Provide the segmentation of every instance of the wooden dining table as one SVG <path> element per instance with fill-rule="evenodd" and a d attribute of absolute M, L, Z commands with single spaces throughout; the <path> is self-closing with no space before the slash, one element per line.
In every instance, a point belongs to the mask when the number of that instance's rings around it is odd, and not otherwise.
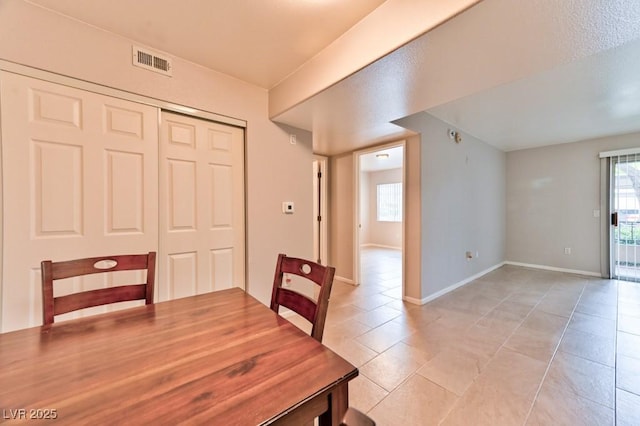
<path fill-rule="evenodd" d="M 240 289 L 234 288 L 215 292 L 0 334 L 0 422 L 49 421 L 70 424 L 181 424 L 238 425 L 280 424 L 301 425 L 318 416 L 320 425 L 339 425 L 348 405 L 348 382 L 359 374 L 357 368 Z"/>

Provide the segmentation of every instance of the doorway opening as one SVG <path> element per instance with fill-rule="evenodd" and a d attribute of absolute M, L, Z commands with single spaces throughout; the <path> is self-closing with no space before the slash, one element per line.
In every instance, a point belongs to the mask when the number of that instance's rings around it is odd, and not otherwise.
<path fill-rule="evenodd" d="M 611 157 L 611 223 L 612 229 L 610 234 L 611 272 L 612 278 L 633 281 L 640 281 L 640 155 L 635 154 L 615 157 Z"/>
<path fill-rule="evenodd" d="M 404 279 L 405 191 L 405 142 L 401 141 L 356 152 L 354 156 L 355 184 L 354 283 L 366 285 L 370 284 L 395 286 L 400 285 L 403 289 Z"/>

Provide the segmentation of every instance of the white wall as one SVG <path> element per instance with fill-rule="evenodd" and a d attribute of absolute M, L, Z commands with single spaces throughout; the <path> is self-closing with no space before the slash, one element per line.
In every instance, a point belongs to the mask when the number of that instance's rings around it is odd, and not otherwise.
<path fill-rule="evenodd" d="M 350 153 L 331 157 L 329 167 L 329 265 L 336 267 L 336 276 L 349 281 L 353 280 L 354 228 L 354 178 L 353 155 Z"/>
<path fill-rule="evenodd" d="M 359 209 L 360 217 L 360 245 L 367 245 L 372 243 L 371 238 L 371 217 L 370 210 L 374 202 L 373 207 L 375 210 L 375 198 L 372 202 L 370 193 L 371 189 L 370 177 L 371 177 L 370 172 L 362 171 L 360 173 L 360 211 Z"/>
<path fill-rule="evenodd" d="M 600 274 L 600 218 L 594 217 L 593 210 L 600 210 L 600 165 L 599 152 L 640 146 L 640 133 L 635 133 L 525 150 L 507 152 L 507 248 L 506 257 L 508 261 L 588 272 Z M 571 247 L 571 255 L 565 255 L 563 250 Z"/>
<path fill-rule="evenodd" d="M 379 222 L 377 219 L 377 184 L 394 183 L 402 182 L 402 169 L 396 169 L 370 172 L 366 172 L 368 185 L 367 190 L 367 206 L 364 215 L 367 215 L 368 228 L 366 244 L 370 244 L 401 249 L 403 240 L 402 232 L 403 226 L 402 222 Z"/>
<path fill-rule="evenodd" d="M 405 299 L 414 302 L 421 299 L 422 289 L 422 258 L 423 248 L 421 243 L 422 215 L 422 208 L 421 157 L 421 138 L 418 134 L 406 139 L 405 150 L 405 223 L 404 253 L 405 261 L 404 270 L 405 284 L 404 295 Z"/>
<path fill-rule="evenodd" d="M 426 113 L 420 113 L 397 122 L 401 125 L 421 133 L 421 193 L 422 197 L 421 226 L 422 271 L 421 276 L 421 299 L 425 300 L 499 264 L 505 260 L 506 222 L 506 154 L 467 134 L 463 134 L 463 140 L 459 145 L 447 137 L 447 124 Z M 465 256 L 466 251 L 479 252 L 479 257 L 467 260 Z"/>
<path fill-rule="evenodd" d="M 0 59 L 14 62 L 119 89 L 247 121 L 246 143 L 247 207 L 248 220 L 247 233 L 247 290 L 266 304 L 270 295 L 277 252 L 308 258 L 312 258 L 312 194 L 309 177 L 313 161 L 310 134 L 298 132 L 298 144 L 290 145 L 288 135 L 289 129 L 278 127 L 268 119 L 268 99 L 266 90 L 174 57 L 172 78 L 131 66 L 131 49 L 132 41 L 50 12 L 21 1 L 3 1 L 0 5 Z M 294 215 L 281 214 L 281 201 L 294 201 L 297 208 Z M 5 205 L 10 205 L 11 200 L 4 200 Z"/>

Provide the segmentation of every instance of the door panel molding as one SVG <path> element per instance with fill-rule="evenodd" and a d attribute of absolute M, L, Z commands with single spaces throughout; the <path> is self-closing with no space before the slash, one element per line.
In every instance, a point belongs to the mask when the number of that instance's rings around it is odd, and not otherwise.
<path fill-rule="evenodd" d="M 159 292 L 159 299 L 164 300 L 232 287 L 245 287 L 244 133 L 242 129 L 197 118 L 179 115 L 162 110 L 160 130 L 160 221 Z M 186 257 L 190 260 L 189 267 L 179 267 Z"/>
<path fill-rule="evenodd" d="M 155 250 L 158 245 L 158 189 L 157 108 L 12 73 L 0 72 L 0 86 L 2 149 L 3 250 L 2 263 L 2 331 L 8 331 L 41 324 L 40 262 L 46 259 L 61 260 L 112 254 L 123 254 Z M 109 283 L 86 277 L 62 286 L 62 292 L 103 287 Z M 123 120 L 107 113 L 107 111 L 128 111 Z M 104 312 L 114 306 L 96 308 L 91 312 Z M 118 132 L 107 131 L 111 123 Z M 84 313 L 78 312 L 68 316 L 74 318 Z"/>

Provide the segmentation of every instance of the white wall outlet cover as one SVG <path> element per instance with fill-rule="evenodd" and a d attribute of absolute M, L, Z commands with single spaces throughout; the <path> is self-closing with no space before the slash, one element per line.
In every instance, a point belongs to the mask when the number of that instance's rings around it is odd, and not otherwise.
<path fill-rule="evenodd" d="M 293 202 L 283 202 L 282 205 L 282 212 L 286 214 L 293 214 L 295 210 L 295 207 Z"/>

